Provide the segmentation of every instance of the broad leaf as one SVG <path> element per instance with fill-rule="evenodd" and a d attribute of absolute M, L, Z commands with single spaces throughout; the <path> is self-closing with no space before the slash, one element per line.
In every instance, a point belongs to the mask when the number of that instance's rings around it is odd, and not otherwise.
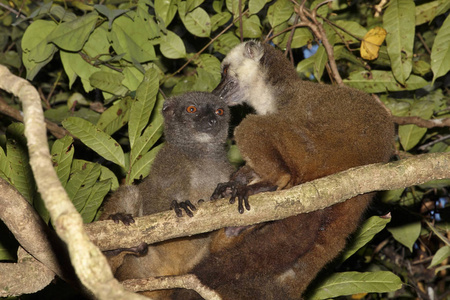
<path fill-rule="evenodd" d="M 373 216 L 363 223 L 359 228 L 352 238 L 352 240 L 347 246 L 344 253 L 341 256 L 340 260 L 344 261 L 365 245 L 371 240 L 372 240 L 375 235 L 385 228 L 386 224 L 390 222 L 390 218 L 382 218 L 377 216 Z"/>
<path fill-rule="evenodd" d="M 55 141 L 52 147 L 51 152 L 52 161 L 54 168 L 63 187 L 65 186 L 69 178 L 74 153 L 74 149 L 72 146 L 73 138 L 69 136 L 66 136 L 62 138 Z"/>
<path fill-rule="evenodd" d="M 440 264 L 446 259 L 449 257 L 450 257 L 450 246 L 444 246 L 437 251 L 433 257 L 432 261 L 429 267 L 427 268 L 431 268 Z"/>
<path fill-rule="evenodd" d="M 102 130 L 109 135 L 113 134 L 127 123 L 129 119 L 130 111 L 132 101 L 130 97 L 125 97 L 103 112 L 100 118 L 97 123 L 97 128 Z"/>
<path fill-rule="evenodd" d="M 98 211 L 101 205 L 106 194 L 110 191 L 111 185 L 111 181 L 110 179 L 96 182 L 94 186 L 90 189 L 90 193 L 83 208 L 81 209 L 80 213 L 82 217 L 84 223 L 88 223 L 92 222 Z"/>
<path fill-rule="evenodd" d="M 168 30 L 166 35 L 162 38 L 160 48 L 162 54 L 167 58 L 173 59 L 177 59 L 186 57 L 186 52 L 184 44 L 181 38 L 177 35 L 171 31 Z"/>
<path fill-rule="evenodd" d="M 404 85 L 409 77 L 412 69 L 413 48 L 414 44 L 415 24 L 415 4 L 413 0 L 394 0 L 390 2 L 384 14 L 383 21 L 383 27 L 387 32 L 386 40 L 387 48 L 391 62 L 391 66 L 395 79 L 399 82 Z"/>
<path fill-rule="evenodd" d="M 91 85 L 104 91 L 110 93 L 114 95 L 124 96 L 128 90 L 121 84 L 124 78 L 123 74 L 101 71 L 99 71 L 92 74 L 89 79 Z"/>
<path fill-rule="evenodd" d="M 75 117 L 71 117 L 62 122 L 62 125 L 70 132 L 77 137 L 87 146 L 104 158 L 113 162 L 117 164 L 122 167 L 125 167 L 124 155 L 123 151 L 119 144 L 110 136 L 99 129 L 91 123 L 80 118 Z"/>
<path fill-rule="evenodd" d="M 104 5 L 100 5 L 96 4 L 94 7 L 99 13 L 107 17 L 108 21 L 108 28 L 111 29 L 112 25 L 112 24 L 115 19 L 116 18 L 125 13 L 129 11 L 128 10 L 116 9 L 111 9 Z"/>
<path fill-rule="evenodd" d="M 293 13 L 293 5 L 291 1 L 287 0 L 278 0 L 272 5 L 268 8 L 267 17 L 272 27 L 275 27 L 285 22 L 290 18 Z"/>
<path fill-rule="evenodd" d="M 31 204 L 36 190 L 35 182 L 29 162 L 28 150 L 25 136 L 24 135 L 24 125 L 21 123 L 13 123 L 7 128 L 6 137 L 7 135 L 6 152 L 11 168 L 10 179 L 15 188 L 16 188 Z"/>
<path fill-rule="evenodd" d="M 145 178 L 150 173 L 150 169 L 153 162 L 157 154 L 163 145 L 164 144 L 161 144 L 151 150 L 141 157 L 139 157 L 132 167 L 131 172 L 127 181 L 129 183 L 133 182 L 133 180 L 138 179 Z"/>
<path fill-rule="evenodd" d="M 91 192 L 91 189 L 97 181 L 100 175 L 101 169 L 100 165 L 88 162 L 85 162 L 81 170 L 75 171 L 71 176 L 65 188 L 69 197 L 74 205 L 78 212 L 82 211 Z"/>
<path fill-rule="evenodd" d="M 95 13 L 91 13 L 84 16 L 79 17 L 72 21 L 59 24 L 47 39 L 47 42 L 56 44 L 58 47 L 67 51 L 76 52 L 82 49 L 89 36 L 94 29 L 94 27 L 98 19 L 98 15 Z"/>
<path fill-rule="evenodd" d="M 402 287 L 402 282 L 400 278 L 391 272 L 383 271 L 379 271 L 377 272 L 368 272 L 364 273 L 354 272 L 334 273 L 322 282 L 321 286 L 311 292 L 309 299 L 323 299 L 332 298 L 340 296 L 350 295 L 362 293 L 379 293 L 396 291 Z"/>
<path fill-rule="evenodd" d="M 163 20 L 166 27 L 170 24 L 174 17 L 177 11 L 177 5 L 178 1 L 176 0 L 155 0 L 155 11 L 158 16 Z"/>
<path fill-rule="evenodd" d="M 392 234 L 395 239 L 406 247 L 412 252 L 414 243 L 416 242 L 420 234 L 421 229 L 421 225 L 420 221 L 414 221 L 416 222 L 411 222 L 397 226 L 393 227 L 388 227 L 388 231 Z"/>
<path fill-rule="evenodd" d="M 148 123 L 152 110 L 156 101 L 156 96 L 158 92 L 159 84 L 158 73 L 156 69 L 150 68 L 146 73 L 143 81 L 138 88 L 136 92 L 136 96 L 137 100 L 132 103 L 130 115 L 129 127 L 128 131 L 129 131 L 130 146 L 133 148 L 136 140 L 141 134 L 142 131 Z"/>
<path fill-rule="evenodd" d="M 434 42 L 431 54 L 431 68 L 434 74 L 432 84 L 438 78 L 448 73 L 450 69 L 450 14 L 446 19 L 441 27 L 438 32 Z"/>
<path fill-rule="evenodd" d="M 182 20 L 187 30 L 194 35 L 200 37 L 209 37 L 211 32 L 211 21 L 209 16 L 204 9 L 199 7 L 190 12 L 188 12 Z"/>
<path fill-rule="evenodd" d="M 47 44 L 47 38 L 56 27 L 56 25 L 53 21 L 36 20 L 28 27 L 23 36 L 22 41 L 22 46 L 23 50 L 22 57 L 23 63 L 27 70 L 27 79 L 32 80 L 43 66 L 52 60 L 54 54 L 57 50 L 54 44 Z"/>
<path fill-rule="evenodd" d="M 249 4 L 248 5 L 249 9 L 249 13 L 253 15 L 254 14 L 258 13 L 265 5 L 268 1 L 266 0 L 249 0 Z"/>

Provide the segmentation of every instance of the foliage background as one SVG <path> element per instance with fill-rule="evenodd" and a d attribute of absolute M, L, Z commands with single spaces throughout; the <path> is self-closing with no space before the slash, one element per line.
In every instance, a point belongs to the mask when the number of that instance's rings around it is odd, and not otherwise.
<path fill-rule="evenodd" d="M 85 223 L 95 220 L 104 197 L 121 183 L 130 184 L 148 175 L 154 157 L 161 145 L 162 121 L 159 111 L 163 100 L 167 97 L 193 90 L 210 91 L 220 82 L 220 61 L 232 47 L 247 39 L 266 40 L 285 52 L 303 79 L 333 83 L 325 48 L 308 28 L 294 26 L 301 21 L 318 22 L 323 25 L 327 39 L 333 47 L 339 71 L 346 84 L 377 95 L 395 117 L 416 116 L 426 120 L 449 118 L 450 21 L 448 1 L 426 1 L 396 0 L 379 3 L 374 1 L 334 1 L 319 8 L 316 16 L 302 21 L 297 17 L 298 6 L 289 0 L 267 1 L 140 0 L 136 1 L 1 1 L 0 62 L 32 82 L 40 91 L 46 118 L 69 132 L 71 137 L 54 130 L 49 137 L 54 164 L 60 179 Z M 322 274 L 311 289 L 310 298 L 322 298 L 353 294 L 352 298 L 364 297 L 368 299 L 405 298 L 443 299 L 449 295 L 448 261 L 450 247 L 448 179 L 423 185 L 384 193 L 368 214 L 382 216 L 391 211 L 392 218 L 370 217 L 352 240 L 348 248 L 333 266 L 337 272 Z M 48 214 L 36 190 L 28 162 L 26 145 L 19 113 L 20 105 L 9 94 L 1 93 L 0 129 L 0 176 L 15 186 L 51 226 Z M 400 158 L 418 154 L 450 151 L 448 126 L 425 128 L 412 124 L 398 125 L 397 154 Z M 386 39 L 373 59 L 362 58 L 359 50 L 362 41 L 371 42 L 368 31 L 378 26 L 387 30 Z M 5 228 L 1 228 L 0 260 L 14 260 L 16 244 Z M 238 165 L 239 159 L 235 147 L 230 146 L 230 159 Z M 304 5 L 313 11 L 321 1 L 309 1 Z M 234 115 L 243 116 L 243 110 L 234 110 Z M 400 288 L 398 277 L 405 284 Z"/>

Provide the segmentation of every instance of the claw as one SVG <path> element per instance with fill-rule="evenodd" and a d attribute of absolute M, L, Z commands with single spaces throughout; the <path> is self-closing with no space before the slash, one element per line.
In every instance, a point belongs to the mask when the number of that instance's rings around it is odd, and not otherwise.
<path fill-rule="evenodd" d="M 117 224 L 121 221 L 123 224 L 128 226 L 129 225 L 135 223 L 135 221 L 132 215 L 131 214 L 121 213 L 117 213 L 109 216 L 108 218 L 112 220 Z"/>
<path fill-rule="evenodd" d="M 196 211 L 196 207 L 188 200 L 187 200 L 183 202 L 179 202 L 175 200 L 173 200 L 171 204 L 171 209 L 174 209 L 175 213 L 176 213 L 177 217 L 182 217 L 183 213 L 182 209 L 183 210 L 184 210 L 186 214 L 190 217 L 193 217 L 193 215 L 192 211 Z"/>

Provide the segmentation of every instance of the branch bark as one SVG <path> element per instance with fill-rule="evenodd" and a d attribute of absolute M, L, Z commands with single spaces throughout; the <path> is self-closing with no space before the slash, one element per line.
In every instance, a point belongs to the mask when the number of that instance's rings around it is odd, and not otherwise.
<path fill-rule="evenodd" d="M 196 212 L 193 218 L 177 218 L 172 210 L 135 219 L 135 223 L 129 226 L 121 224 L 116 224 L 112 221 L 100 221 L 85 225 L 86 231 L 94 243 L 102 250 L 110 250 L 135 246 L 143 242 L 150 244 L 182 236 L 188 236 L 231 226 L 242 226 L 286 218 L 290 216 L 321 209 L 346 200 L 357 195 L 374 191 L 396 189 L 424 183 L 431 180 L 450 178 L 450 153 L 438 153 L 417 156 L 399 161 L 386 164 L 374 164 L 351 169 L 346 171 L 322 178 L 285 190 L 269 193 L 258 194 L 250 197 L 251 210 L 239 215 L 235 205 L 229 205 L 227 200 L 212 201 L 202 204 Z"/>
<path fill-rule="evenodd" d="M 78 277 L 84 286 L 99 299 L 146 299 L 143 297 L 126 291 L 113 276 L 106 259 L 98 248 L 90 242 L 83 228 L 83 222 L 64 189 L 60 183 L 52 164 L 47 139 L 43 113 L 39 95 L 35 88 L 27 81 L 14 75 L 5 67 L 0 65 L 0 88 L 15 95 L 22 101 L 24 117 L 25 133 L 28 145 L 31 167 L 40 193 L 55 225 L 56 231 L 63 241 L 67 244 L 72 263 Z"/>

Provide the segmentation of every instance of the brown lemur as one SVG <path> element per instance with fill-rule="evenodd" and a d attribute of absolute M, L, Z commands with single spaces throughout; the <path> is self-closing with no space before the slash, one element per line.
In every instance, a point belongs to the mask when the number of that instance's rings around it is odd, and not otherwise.
<path fill-rule="evenodd" d="M 166 210 L 172 207 L 176 209 L 177 215 L 181 214 L 180 206 L 189 214 L 193 214 L 190 210 L 195 209 L 194 205 L 185 206 L 181 205 L 187 200 L 209 199 L 218 183 L 229 180 L 233 168 L 227 159 L 226 146 L 226 141 L 228 134 L 229 110 L 225 102 L 213 94 L 204 92 L 191 92 L 180 96 L 170 98 L 164 102 L 163 108 L 165 144 L 157 154 L 151 168 L 150 175 L 137 185 L 120 187 L 105 204 L 101 219 L 111 218 L 116 220 L 120 220 L 127 224 L 134 222 L 133 217 L 148 215 Z M 148 246 L 148 254 L 140 257 L 128 254 L 114 274 L 120 280 L 156 276 L 186 274 L 209 250 L 210 235 L 206 234 L 197 236 L 172 240 Z M 158 297 L 156 293 L 146 293 L 154 298 Z"/>
<path fill-rule="evenodd" d="M 236 143 L 246 164 L 233 175 L 230 183 L 224 185 L 225 189 L 233 188 L 233 198 L 239 198 L 239 212 L 244 212 L 243 204 L 249 210 L 248 196 L 267 187 L 287 188 L 357 166 L 388 161 L 393 153 L 394 127 L 389 114 L 380 103 L 366 93 L 347 87 L 314 83 L 301 80 L 292 65 L 282 53 L 269 45 L 249 40 L 233 48 L 224 59 L 222 65 L 222 81 L 214 92 L 230 106 L 246 103 L 253 107 L 257 114 L 248 115 L 234 131 Z M 338 255 L 345 245 L 347 237 L 356 229 L 361 217 L 375 194 L 371 193 L 358 196 L 325 209 L 251 227 L 245 231 L 245 238 L 234 237 L 225 230 L 212 243 L 210 254 L 198 263 L 192 272 L 206 285 L 215 290 L 225 299 L 299 299 L 310 282 L 325 265 Z M 220 185 L 212 198 L 220 198 L 222 191 Z M 219 245 L 226 244 L 225 248 Z"/>

